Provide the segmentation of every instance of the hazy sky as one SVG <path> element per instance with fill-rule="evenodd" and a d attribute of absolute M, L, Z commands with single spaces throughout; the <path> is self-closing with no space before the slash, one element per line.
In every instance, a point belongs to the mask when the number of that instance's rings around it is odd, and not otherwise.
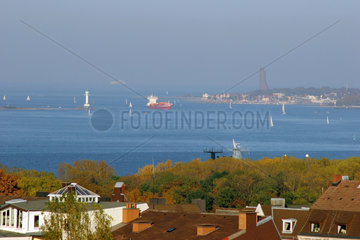
<path fill-rule="evenodd" d="M 360 4 L 358 0 L 339 1 L 319 0 L 284 1 L 198 0 L 188 0 L 174 1 L 170 0 L 62 1 L 18 1 L 0 1 L 0 92 L 46 90 L 46 91 L 87 89 L 96 90 L 118 89 L 124 91 L 124 87 L 109 85 L 112 80 L 24 25 L 20 20 L 27 22 L 81 56 L 138 91 L 183 90 L 214 92 L 227 89 L 246 76 L 340 18 L 341 22 L 286 57 L 267 68 L 267 79 L 269 87 L 323 86 L 340 87 L 348 83 L 350 87 L 360 87 Z M 258 89 L 259 75 L 234 88 L 232 92 Z"/>

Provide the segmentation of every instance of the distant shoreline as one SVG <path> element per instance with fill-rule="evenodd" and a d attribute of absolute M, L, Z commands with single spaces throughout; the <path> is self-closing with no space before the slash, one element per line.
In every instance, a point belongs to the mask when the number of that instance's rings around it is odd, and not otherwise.
<path fill-rule="evenodd" d="M 79 107 L 75 108 L 64 108 L 60 107 L 56 108 L 44 107 L 19 107 L 9 106 L 7 107 L 0 107 L 0 110 L 93 110 L 96 108 L 83 108 Z"/>

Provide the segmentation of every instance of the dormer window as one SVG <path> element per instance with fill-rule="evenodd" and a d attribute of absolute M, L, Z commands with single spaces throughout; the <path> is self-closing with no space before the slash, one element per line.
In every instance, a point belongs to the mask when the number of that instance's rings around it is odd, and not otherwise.
<path fill-rule="evenodd" d="M 346 225 L 342 224 L 338 224 L 337 227 L 337 233 L 340 234 L 346 234 Z"/>
<path fill-rule="evenodd" d="M 284 219 L 282 220 L 283 222 L 283 228 L 282 233 L 291 233 L 289 234 L 293 233 L 293 231 L 295 227 L 297 220 L 295 219 Z"/>
<path fill-rule="evenodd" d="M 311 232 L 317 233 L 320 232 L 320 224 L 318 223 L 311 223 Z"/>

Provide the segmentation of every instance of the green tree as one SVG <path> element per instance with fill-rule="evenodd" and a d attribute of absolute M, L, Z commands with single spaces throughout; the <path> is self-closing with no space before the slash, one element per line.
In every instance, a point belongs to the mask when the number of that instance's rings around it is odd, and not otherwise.
<path fill-rule="evenodd" d="M 78 202 L 73 194 L 67 194 L 60 198 L 60 200 L 56 198 L 52 201 L 48 203 L 47 210 L 50 214 L 45 214 L 44 223 L 41 228 L 45 240 L 61 240 L 65 239 L 70 240 L 109 240 L 113 239 L 110 227 L 111 218 L 105 214 L 100 206 L 95 203 L 91 204 Z"/>

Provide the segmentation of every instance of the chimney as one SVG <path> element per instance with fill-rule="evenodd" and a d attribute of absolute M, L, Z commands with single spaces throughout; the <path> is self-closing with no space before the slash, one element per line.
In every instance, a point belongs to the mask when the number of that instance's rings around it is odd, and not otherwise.
<path fill-rule="evenodd" d="M 132 226 L 132 230 L 134 233 L 138 233 L 143 231 L 148 228 L 152 226 L 153 223 L 151 221 L 147 221 L 141 220 L 142 221 L 137 221 L 133 222 Z"/>
<path fill-rule="evenodd" d="M 136 208 L 136 203 L 126 203 L 126 208 L 123 208 L 122 221 L 122 223 L 128 223 L 138 218 L 139 216 L 139 210 L 140 209 Z"/>
<path fill-rule="evenodd" d="M 239 230 L 245 230 L 248 232 L 252 232 L 256 230 L 257 218 L 257 213 L 253 211 L 240 211 L 239 214 Z"/>
<path fill-rule="evenodd" d="M 331 184 L 335 186 L 336 186 L 340 183 L 342 179 L 342 175 L 333 175 L 332 179 L 332 183 Z"/>
<path fill-rule="evenodd" d="M 271 198 L 271 206 L 274 207 L 272 206 L 277 207 L 281 207 L 285 208 L 285 202 L 286 204 L 285 200 L 286 202 L 285 198 Z"/>
<path fill-rule="evenodd" d="M 218 226 L 217 226 L 213 224 L 202 224 L 197 226 L 197 236 L 204 236 L 218 229 Z"/>
<path fill-rule="evenodd" d="M 74 183 L 70 183 L 72 184 L 68 184 L 68 192 L 74 194 L 76 194 L 76 185 L 78 184 Z"/>

